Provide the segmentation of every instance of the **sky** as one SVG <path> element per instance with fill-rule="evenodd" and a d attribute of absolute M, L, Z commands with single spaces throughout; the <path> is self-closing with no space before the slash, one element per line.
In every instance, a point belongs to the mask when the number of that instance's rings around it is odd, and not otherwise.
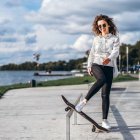
<path fill-rule="evenodd" d="M 70 59 L 74 59 L 81 58 L 85 56 L 85 51 L 91 48 L 94 35 L 91 30 L 92 28 L 92 24 L 96 15 L 104 14 L 112 17 L 119 31 L 120 41 L 121 43 L 130 44 L 135 44 L 140 38 L 140 1 L 138 0 L 78 0 L 0 0 L 0 65 L 8 64 L 13 63 L 19 64 L 28 61 L 34 61 L 33 53 L 34 54 L 39 52 L 40 56 L 39 63 L 46 63 L 52 61 L 57 61 L 62 60 L 69 61 Z"/>

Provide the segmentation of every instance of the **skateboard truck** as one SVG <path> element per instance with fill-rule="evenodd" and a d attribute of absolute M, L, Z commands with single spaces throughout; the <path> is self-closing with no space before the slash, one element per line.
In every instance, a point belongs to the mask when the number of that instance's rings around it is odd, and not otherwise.
<path fill-rule="evenodd" d="M 66 112 L 72 109 L 68 106 L 68 107 L 65 108 L 65 110 Z"/>

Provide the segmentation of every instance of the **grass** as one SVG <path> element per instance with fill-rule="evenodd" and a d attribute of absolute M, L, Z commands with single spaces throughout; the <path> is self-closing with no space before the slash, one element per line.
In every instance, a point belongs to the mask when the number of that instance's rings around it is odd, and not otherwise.
<path fill-rule="evenodd" d="M 89 83 L 95 81 L 95 79 L 94 79 L 90 76 L 85 76 L 83 77 L 74 77 L 65 79 L 61 79 L 52 81 L 42 82 L 38 83 L 38 86 L 54 86 L 67 85 L 71 85 L 84 84 Z"/>
<path fill-rule="evenodd" d="M 85 84 L 90 83 L 95 81 L 95 78 L 94 78 L 90 76 L 85 76 L 83 77 L 76 77 L 65 79 L 61 79 L 52 81 L 42 82 L 38 83 L 38 86 L 53 86 L 68 85 L 72 85 Z M 128 75 L 119 75 L 117 78 L 113 79 L 113 82 L 118 82 L 127 81 L 134 80 L 138 80 L 138 78 L 135 78 Z"/>
<path fill-rule="evenodd" d="M 138 80 L 138 78 L 133 77 L 129 75 L 119 75 L 117 78 L 113 79 L 113 82 L 117 82 L 130 81 Z"/>
<path fill-rule="evenodd" d="M 76 77 L 64 79 L 54 80 L 53 81 L 41 82 L 37 83 L 37 87 L 41 87 L 54 86 L 69 85 L 87 84 L 95 81 L 95 79 L 93 77 L 89 76 L 86 76 L 82 77 Z M 20 83 L 19 84 L 15 84 L 6 86 L 0 86 L 0 98 L 9 90 L 13 89 L 26 88 L 31 87 L 31 84 L 27 83 L 26 84 Z M 128 75 L 119 75 L 117 78 L 113 79 L 113 82 L 118 82 L 127 81 L 134 80 L 138 80 L 138 78 L 134 78 Z"/>
<path fill-rule="evenodd" d="M 26 88 L 30 87 L 30 84 L 24 83 L 26 84 L 20 83 L 19 84 L 15 84 L 6 86 L 0 86 L 0 99 L 4 94 L 5 93 L 9 90 L 15 89 Z"/>

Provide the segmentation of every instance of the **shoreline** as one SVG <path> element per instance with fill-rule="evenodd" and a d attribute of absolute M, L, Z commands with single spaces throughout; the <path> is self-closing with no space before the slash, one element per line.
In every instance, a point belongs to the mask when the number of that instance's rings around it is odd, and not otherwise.
<path fill-rule="evenodd" d="M 58 86 L 71 85 L 79 85 L 93 83 L 95 80 L 96 79 L 90 76 L 85 76 L 83 77 L 75 77 L 62 79 L 54 80 L 38 82 L 39 81 L 33 81 L 36 83 L 22 83 L 14 84 L 10 85 L 0 86 L 0 98 L 2 98 L 2 97 L 8 90 L 17 89 L 24 88 L 28 88 L 33 87 L 31 88 L 42 87 Z M 139 81 L 138 78 L 135 78 L 128 75 L 121 75 L 119 76 L 113 80 L 113 83 L 116 82 L 134 81 Z"/>

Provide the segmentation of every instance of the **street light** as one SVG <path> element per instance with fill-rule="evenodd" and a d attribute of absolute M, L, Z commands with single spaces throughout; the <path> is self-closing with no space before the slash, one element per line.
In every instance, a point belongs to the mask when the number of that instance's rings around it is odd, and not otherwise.
<path fill-rule="evenodd" d="M 121 74 L 121 53 L 119 56 L 119 70 Z"/>
<path fill-rule="evenodd" d="M 129 60 L 128 56 L 129 50 L 127 45 L 126 50 L 127 62 L 127 74 L 128 72 L 128 58 Z"/>

